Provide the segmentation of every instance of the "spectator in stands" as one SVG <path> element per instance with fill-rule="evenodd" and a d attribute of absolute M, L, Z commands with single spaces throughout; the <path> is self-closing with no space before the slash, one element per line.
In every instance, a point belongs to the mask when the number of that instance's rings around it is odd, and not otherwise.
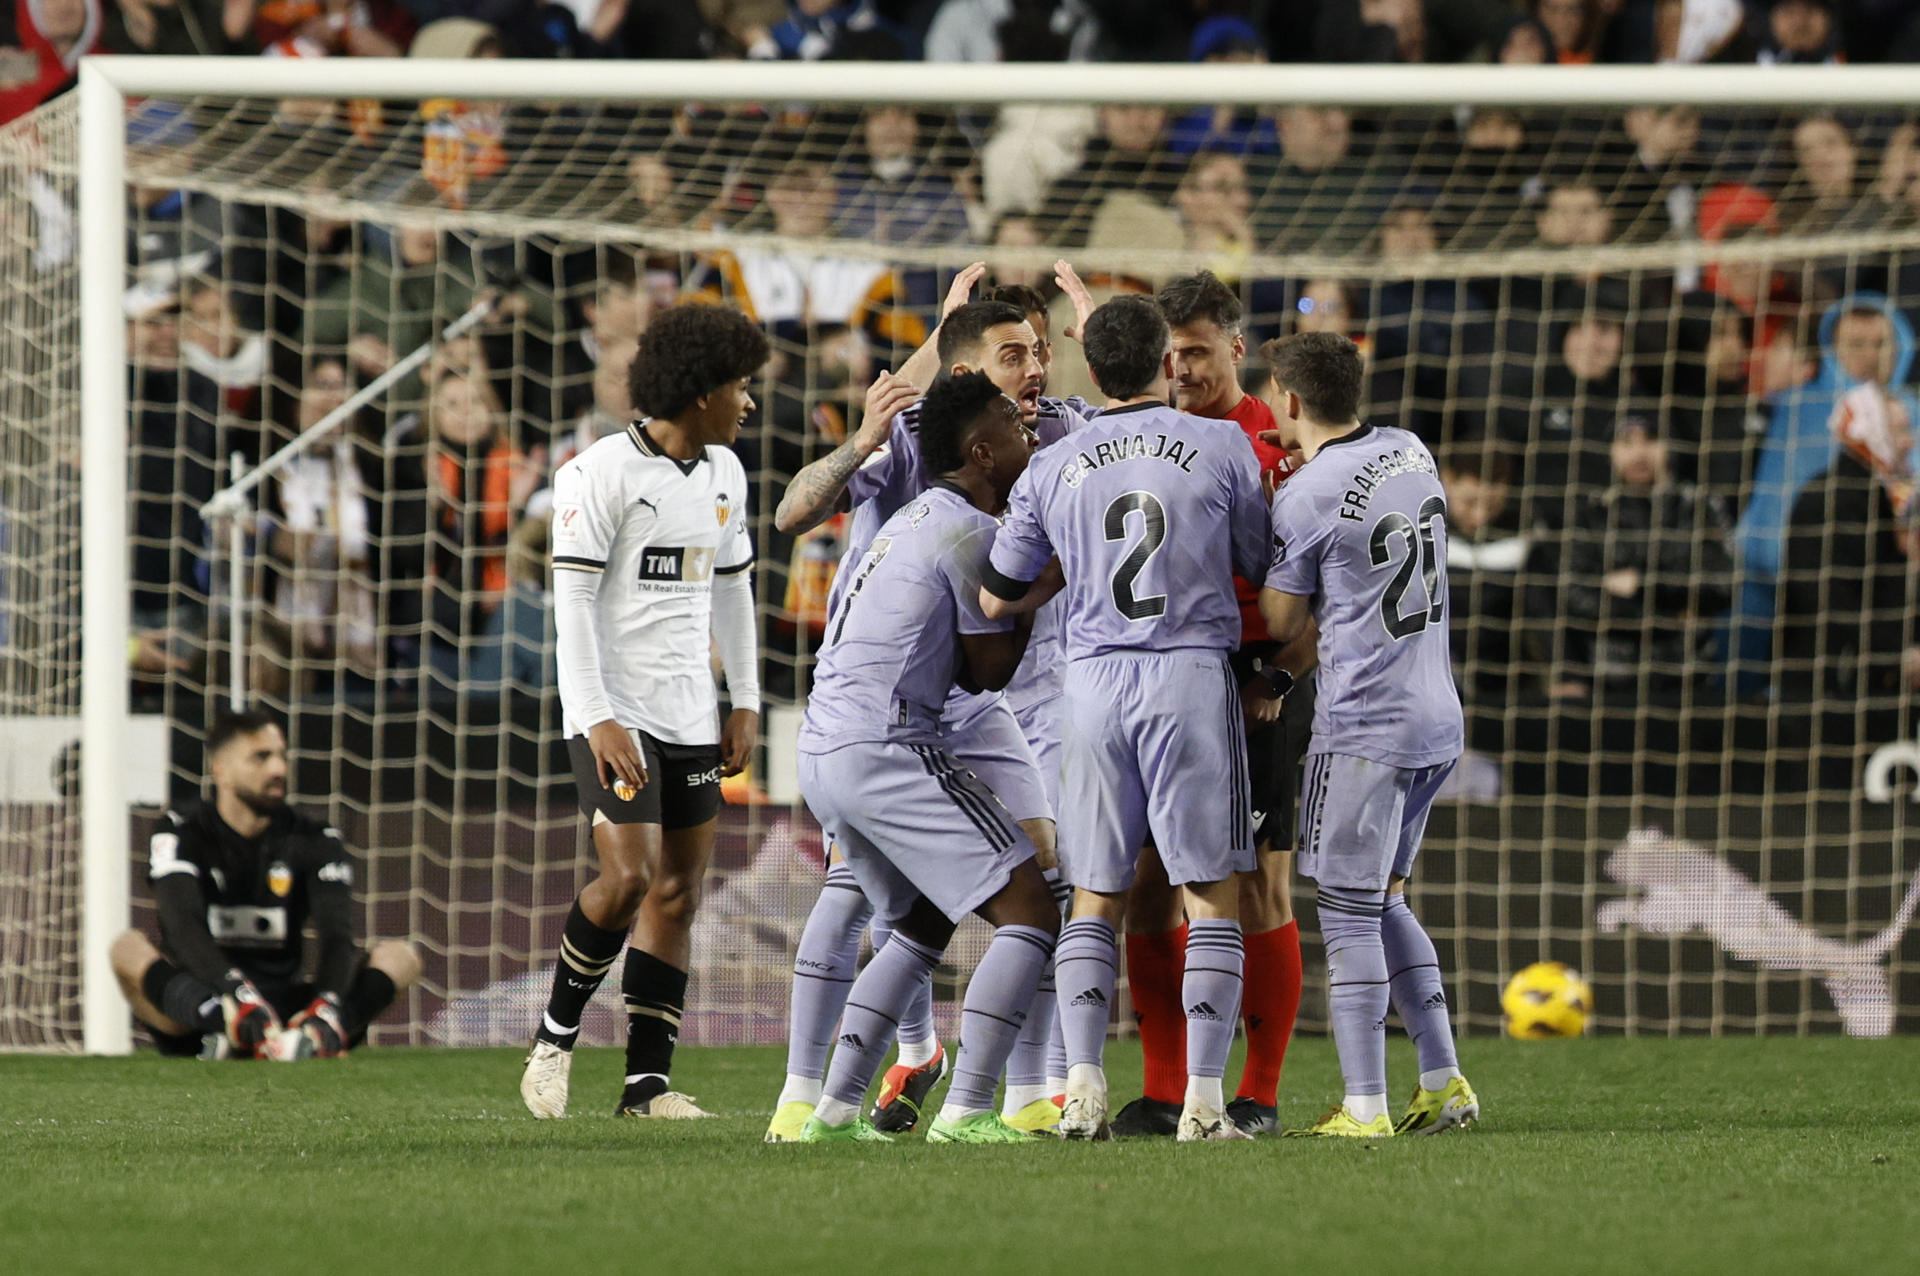
<path fill-rule="evenodd" d="M 1879 742 L 1895 737 L 1899 702 L 1905 692 L 1920 690 L 1920 632 L 1916 632 L 1915 585 L 1920 572 L 1920 533 L 1913 524 L 1912 403 L 1865 382 L 1847 393 L 1832 419 L 1837 447 L 1831 466 L 1799 493 L 1788 525 L 1782 591 L 1780 690 L 1787 701 L 1826 701 L 1819 743 L 1846 744 L 1858 738 Z"/>
<path fill-rule="evenodd" d="M 996 248 L 1041 249 L 1047 244 L 1035 217 L 1025 213 L 1009 213 L 996 220 L 990 239 Z M 996 268 L 994 277 L 998 284 L 1037 287 L 1052 287 L 1052 273 L 1050 268 L 1038 265 L 1017 266 L 1001 265 Z"/>
<path fill-rule="evenodd" d="M 967 234 L 967 211 L 952 180 L 928 161 L 920 118 L 911 106 L 885 105 L 867 108 L 859 128 L 862 145 L 859 155 L 838 173 L 840 188 L 834 230 L 841 236 L 886 244 L 929 245 L 955 242 Z"/>
<path fill-rule="evenodd" d="M 1496 52 L 1496 61 L 1503 65 L 1542 65 L 1556 61 L 1553 41 L 1546 27 L 1533 17 L 1516 17 L 1501 39 Z"/>
<path fill-rule="evenodd" d="M 1332 248 L 1351 224 L 1373 225 L 1389 202 L 1388 176 L 1352 153 L 1352 117 L 1342 108 L 1292 105 L 1278 113 L 1279 155 L 1253 158 L 1249 176 L 1258 195 L 1253 215 L 1256 234 L 1276 251 L 1308 251 L 1318 247 Z"/>
<path fill-rule="evenodd" d="M 1243 261 L 1256 249 L 1249 217 L 1252 204 L 1244 163 L 1238 156 L 1224 151 L 1201 151 L 1193 156 L 1174 194 L 1173 202 L 1184 229 L 1186 250 L 1216 257 L 1215 273 L 1231 282 L 1239 278 Z"/>
<path fill-rule="evenodd" d="M 1767 10 L 1766 29 L 1757 59 L 1762 64 L 1813 64 L 1842 62 L 1840 33 L 1832 0 L 1774 0 Z"/>
<path fill-rule="evenodd" d="M 80 58 L 105 48 L 104 0 L 17 0 L 14 4 L 0 5 L 0 124 L 5 124 L 72 88 L 76 80 Z"/>
<path fill-rule="evenodd" d="M 181 334 L 181 351 L 185 364 L 220 388 L 226 408 L 245 414 L 254 406 L 267 371 L 268 345 L 264 334 L 243 328 L 236 314 L 229 283 L 203 274 L 188 279 L 182 289 L 183 320 Z"/>
<path fill-rule="evenodd" d="M 1279 142 L 1272 112 L 1231 105 L 1198 107 L 1174 122 L 1169 135 L 1169 150 L 1181 155 L 1210 150 L 1240 154 L 1277 152 Z M 1268 60 L 1266 46 L 1255 26 L 1241 17 L 1221 14 L 1208 17 L 1196 25 L 1188 48 L 1191 63 L 1223 64 L 1265 64 Z"/>
<path fill-rule="evenodd" d="M 1708 634 L 1704 623 L 1724 609 L 1730 593 L 1732 559 L 1728 543 L 1729 522 L 1720 502 L 1691 485 L 1671 481 L 1666 446 L 1648 416 L 1629 414 L 1619 417 L 1607 446 L 1610 483 L 1574 496 L 1564 534 L 1536 537 L 1526 565 L 1528 611 L 1537 623 L 1555 628 L 1549 654 L 1549 691 L 1554 700 L 1594 700 L 1632 708 L 1693 705 L 1706 680 L 1702 660 Z"/>
<path fill-rule="evenodd" d="M 1769 368 L 1792 367 L 1792 359 L 1768 361 L 1779 353 L 1779 347 L 1794 344 L 1794 329 L 1802 312 L 1799 290 L 1767 261 L 1728 258 L 1709 260 L 1701 276 L 1701 289 L 1736 306 L 1751 321 L 1753 353 L 1750 362 L 1750 390 L 1762 396 L 1787 388 L 1769 375 Z M 1737 242 L 1780 233 L 1777 209 L 1772 198 L 1753 186 L 1725 182 L 1710 188 L 1702 197 L 1699 210 L 1699 236 L 1704 243 Z"/>
<path fill-rule="evenodd" d="M 789 0 L 786 18 L 775 24 L 746 51 L 751 58 L 797 60 L 819 60 L 832 56 L 840 44 L 851 36 L 883 37 L 893 59 L 919 57 L 920 43 L 910 30 L 884 17 L 873 0 Z"/>
<path fill-rule="evenodd" d="M 1529 7 L 1534 18 L 1545 32 L 1550 42 L 1551 60 L 1562 65 L 1585 65 L 1593 62 L 1606 34 L 1607 28 L 1618 6 L 1604 4 L 1599 0 L 1533 0 Z"/>
<path fill-rule="evenodd" d="M 1626 143 L 1610 201 L 1625 240 L 1645 242 L 1691 232 L 1695 226 L 1699 187 L 1706 165 L 1699 153 L 1700 119 L 1697 109 L 1687 106 L 1640 106 L 1627 109 L 1622 120 Z"/>
<path fill-rule="evenodd" d="M 1624 331 L 1619 317 L 1601 311 L 1575 311 L 1576 317 L 1559 329 L 1554 346 L 1557 357 L 1538 366 L 1530 359 L 1511 361 L 1503 374 L 1498 415 L 1501 435 L 1519 448 L 1525 458 L 1522 485 L 1523 509 L 1530 521 L 1543 520 L 1554 526 L 1568 526 L 1569 498 L 1579 490 L 1604 487 L 1614 475 L 1609 447 L 1615 428 L 1634 396 L 1635 383 L 1624 365 Z"/>
<path fill-rule="evenodd" d="M 1083 246 L 1094 218 L 1110 195 L 1118 193 L 1136 194 L 1153 200 L 1163 198 L 1173 184 L 1174 169 L 1163 146 L 1167 120 L 1165 109 L 1153 106 L 1107 105 L 1098 109 L 1099 133 L 1088 142 L 1079 164 L 1050 185 L 1038 213 L 1038 220 L 1055 244 L 1070 247 Z"/>
<path fill-rule="evenodd" d="M 1721 500 L 1735 517 L 1744 513 L 1760 439 L 1766 430 L 1767 416 L 1748 394 L 1748 365 L 1751 353 L 1751 321 L 1731 304 L 1709 300 L 1682 305 L 1675 319 L 1668 399 L 1675 451 L 1672 459 L 1677 478 L 1696 483 Z M 1667 347 L 1664 325 L 1648 343 L 1656 350 Z"/>
<path fill-rule="evenodd" d="M 1515 275 L 1487 282 L 1486 289 L 1500 288 L 1497 347 L 1503 355 L 1529 357 L 1550 345 L 1553 328 L 1591 305 L 1620 315 L 1651 300 L 1641 295 L 1653 281 L 1648 275 L 1604 275 L 1586 268 L 1581 249 L 1609 244 L 1615 234 L 1612 215 L 1594 180 L 1584 175 L 1563 173 L 1550 178 L 1531 227 L 1533 247 L 1565 252 L 1568 268 L 1543 275 Z M 1517 222 L 1511 231 L 1518 240 L 1526 230 Z"/>
<path fill-rule="evenodd" d="M 1771 403 L 1771 417 L 1755 467 L 1752 495 L 1737 533 L 1743 568 L 1755 596 L 1743 602 L 1744 613 L 1762 620 L 1771 615 L 1772 585 L 1780 570 L 1784 523 L 1802 488 L 1816 475 L 1828 469 L 1837 448 L 1835 418 L 1842 414 L 1846 393 L 1862 385 L 1877 386 L 1898 400 L 1909 422 L 1920 419 L 1920 403 L 1907 386 L 1915 351 L 1914 331 L 1906 317 L 1881 294 L 1857 293 L 1836 303 L 1824 313 L 1818 334 L 1822 357 L 1818 374 L 1803 386 L 1779 395 Z"/>
<path fill-rule="evenodd" d="M 882 347 L 916 349 L 928 334 L 922 304 L 934 292 L 931 275 L 908 274 L 871 260 L 818 255 L 790 256 L 744 243 L 736 250 L 713 253 L 689 281 L 689 290 L 736 305 L 780 339 L 804 347 L 810 324 L 841 324 L 860 329 Z M 798 239 L 819 239 L 829 236 L 835 215 L 838 187 L 824 163 L 804 159 L 788 162 L 767 188 L 765 203 L 775 234 Z"/>
<path fill-rule="evenodd" d="M 119 0 L 106 14 L 105 48 L 113 53 L 194 56 L 252 54 L 260 49 L 254 37 L 255 0 Z"/>
<path fill-rule="evenodd" d="M 1650 12 L 1644 8 L 1631 9 L 1615 21 L 1615 27 L 1632 26 L 1638 30 L 1617 32 L 1618 62 L 1653 62 L 1691 66 L 1709 62 L 1728 64 L 1754 61 L 1761 46 L 1746 32 L 1746 13 L 1737 0 L 1655 0 Z"/>
<path fill-rule="evenodd" d="M 311 690 L 318 674 L 331 675 L 337 667 L 365 681 L 378 678 L 383 665 L 376 598 L 370 574 L 372 534 L 377 530 L 367 492 L 379 490 L 381 463 L 365 428 L 350 420 L 307 449 L 271 481 L 271 498 L 264 509 L 262 552 L 276 568 L 254 652 L 253 686 L 272 697 L 282 697 L 295 685 Z M 315 359 L 305 371 L 289 433 L 303 434 L 345 404 L 352 387 L 344 358 Z"/>
<path fill-rule="evenodd" d="M 1086 61 L 1093 57 L 1100 28 L 1088 6 L 1056 0 L 945 0 L 939 5 L 926 32 L 924 55 L 927 62 L 1040 62 L 1066 60 Z"/>
<path fill-rule="evenodd" d="M 1849 129 L 1830 115 L 1813 115 L 1800 120 L 1792 130 L 1792 142 L 1796 163 L 1795 172 L 1779 199 L 1783 229 L 1790 234 L 1816 235 L 1840 229 L 1850 224 L 1859 203 L 1856 183 L 1859 153 Z"/>
<path fill-rule="evenodd" d="M 1402 196 L 1377 228 L 1381 273 L 1371 286 L 1367 306 L 1370 341 L 1366 398 L 1370 413 L 1393 420 L 1437 446 L 1449 397 L 1484 401 L 1489 379 L 1484 340 L 1477 340 L 1481 307 L 1467 283 L 1450 279 L 1396 276 L 1396 266 L 1416 262 L 1437 251 L 1438 236 L 1429 207 L 1417 197 Z"/>
<path fill-rule="evenodd" d="M 1456 680 L 1470 722 L 1470 745 L 1491 752 L 1499 751 L 1499 719 L 1518 690 L 1514 634 L 1522 620 L 1519 601 L 1520 572 L 1528 556 L 1529 536 L 1520 523 L 1511 488 L 1512 467 L 1508 453 L 1488 438 L 1476 437 L 1455 442 L 1440 451 L 1440 471 L 1447 502 L 1448 543 L 1446 561 L 1451 612 L 1451 641 Z"/>
<path fill-rule="evenodd" d="M 396 0 L 263 0 L 256 12 L 253 35 L 256 45 L 272 56 L 314 57 L 333 56 L 398 57 L 406 53 L 416 31 L 414 20 Z"/>
<path fill-rule="evenodd" d="M 434 383 L 426 416 L 427 446 L 425 475 L 430 534 L 430 650 L 435 667 L 457 680 L 465 639 L 483 632 L 507 585 L 506 547 L 510 534 L 546 476 L 546 450 L 543 446 L 524 456 L 511 445 L 504 415 L 486 379 L 473 373 L 449 372 Z"/>
<path fill-rule="evenodd" d="M 1521 208 L 1523 190 L 1536 181 L 1541 157 L 1518 114 L 1503 109 L 1479 108 L 1463 122 L 1450 121 L 1420 135 L 1408 138 L 1404 146 L 1409 186 L 1435 190 L 1434 211 L 1436 224 L 1450 229 L 1450 245 L 1463 250 L 1485 248 L 1504 233 Z"/>
<path fill-rule="evenodd" d="M 207 534 L 198 510 L 213 494 L 224 463 L 218 431 L 219 387 L 181 360 L 180 318 L 170 298 L 134 290 L 128 294 L 128 392 L 132 413 L 128 483 L 132 626 L 147 636 L 141 666 L 152 673 L 197 659 L 195 638 L 205 633 L 210 579 L 203 557 Z"/>

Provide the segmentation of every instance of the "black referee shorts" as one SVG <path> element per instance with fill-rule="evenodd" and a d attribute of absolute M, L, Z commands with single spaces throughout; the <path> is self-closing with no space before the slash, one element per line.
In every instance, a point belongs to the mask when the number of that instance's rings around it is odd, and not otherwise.
<path fill-rule="evenodd" d="M 1248 765 L 1256 849 L 1291 851 L 1296 844 L 1296 815 L 1304 756 L 1310 740 L 1314 703 L 1314 675 L 1311 671 L 1299 679 L 1284 700 L 1279 720 L 1269 725 L 1247 725 Z M 1234 678 L 1242 685 L 1264 668 L 1278 649 L 1277 643 L 1245 644 L 1230 657 Z"/>
<path fill-rule="evenodd" d="M 649 782 L 629 799 L 622 799 L 614 788 L 601 788 L 594 755 L 585 735 L 568 737 L 567 746 L 582 813 L 597 824 L 601 819 L 614 824 L 657 824 L 667 831 L 693 827 L 714 819 L 720 806 L 720 745 L 684 745 L 659 741 L 644 731 L 628 729 L 642 755 Z"/>

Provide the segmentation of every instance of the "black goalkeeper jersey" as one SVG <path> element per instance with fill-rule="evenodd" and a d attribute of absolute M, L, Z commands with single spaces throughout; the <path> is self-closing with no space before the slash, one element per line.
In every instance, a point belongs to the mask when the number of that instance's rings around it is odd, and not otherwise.
<path fill-rule="evenodd" d="M 230 992 L 243 980 L 284 985 L 301 977 L 304 953 L 303 932 L 310 919 L 320 941 L 314 984 L 319 992 L 344 992 L 358 961 L 351 920 L 352 861 L 336 830 L 289 807 L 282 807 L 260 838 L 244 839 L 219 816 L 213 802 L 203 801 L 167 811 L 164 824 L 151 837 L 148 875 L 159 910 L 162 949 L 169 959 L 215 988 Z"/>

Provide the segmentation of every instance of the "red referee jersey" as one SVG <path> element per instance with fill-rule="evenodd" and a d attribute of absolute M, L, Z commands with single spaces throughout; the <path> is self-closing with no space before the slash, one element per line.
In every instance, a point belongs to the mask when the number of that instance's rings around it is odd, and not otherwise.
<path fill-rule="evenodd" d="M 1243 396 L 1226 418 L 1236 422 L 1248 436 L 1260 465 L 1263 477 L 1270 474 L 1282 483 L 1296 470 L 1285 451 L 1260 440 L 1259 432 L 1277 429 L 1277 423 L 1268 405 L 1257 396 L 1249 394 Z M 1262 582 L 1251 582 L 1236 575 L 1235 587 L 1242 614 L 1242 643 L 1270 641 L 1270 635 L 1258 607 L 1258 597 Z"/>

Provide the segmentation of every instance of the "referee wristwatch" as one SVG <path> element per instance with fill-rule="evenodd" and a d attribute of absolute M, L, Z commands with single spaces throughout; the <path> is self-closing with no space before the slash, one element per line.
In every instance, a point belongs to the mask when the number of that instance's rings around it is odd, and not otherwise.
<path fill-rule="evenodd" d="M 1282 699 L 1292 690 L 1296 681 L 1293 675 L 1286 670 L 1277 666 L 1266 666 L 1256 675 L 1265 681 L 1273 697 Z"/>

